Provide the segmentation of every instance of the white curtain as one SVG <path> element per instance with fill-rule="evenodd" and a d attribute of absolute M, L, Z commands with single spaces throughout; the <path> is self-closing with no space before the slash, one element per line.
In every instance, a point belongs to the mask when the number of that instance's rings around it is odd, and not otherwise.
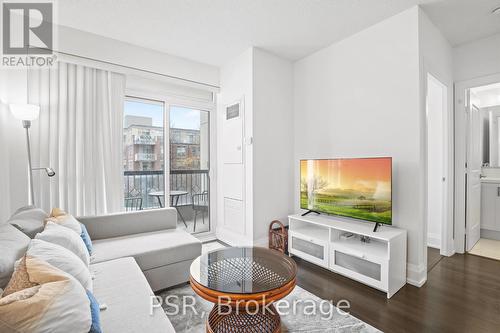
<path fill-rule="evenodd" d="M 123 107 L 125 92 L 125 77 L 121 74 L 74 64 L 59 62 L 56 68 L 30 70 L 29 89 L 29 101 L 41 107 L 39 120 L 34 124 L 32 132 L 32 148 L 33 166 L 52 167 L 56 173 L 56 177 L 50 178 L 42 171 L 34 173 L 35 204 L 47 211 L 54 207 L 60 207 L 76 216 L 104 214 L 121 210 L 123 205 L 123 172 L 122 157 Z"/>

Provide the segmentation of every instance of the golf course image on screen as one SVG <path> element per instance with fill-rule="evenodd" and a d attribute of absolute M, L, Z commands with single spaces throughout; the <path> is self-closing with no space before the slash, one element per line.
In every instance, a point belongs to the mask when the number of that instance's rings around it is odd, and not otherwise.
<path fill-rule="evenodd" d="M 355 158 L 351 159 L 300 160 L 301 193 L 300 197 L 301 203 L 301 208 L 319 212 L 386 224 L 392 224 L 392 158 Z"/>

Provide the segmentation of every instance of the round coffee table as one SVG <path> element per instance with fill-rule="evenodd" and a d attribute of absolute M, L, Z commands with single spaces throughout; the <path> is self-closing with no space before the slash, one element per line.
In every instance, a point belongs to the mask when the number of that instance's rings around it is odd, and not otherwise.
<path fill-rule="evenodd" d="M 280 317 L 272 303 L 288 295 L 295 288 L 297 268 L 294 261 L 280 252 L 263 248 L 256 247 L 254 248 L 226 248 L 205 254 L 194 260 L 190 268 L 190 282 L 193 289 L 198 295 L 214 304 L 206 323 L 207 332 L 213 333 L 226 332 L 281 332 L 281 326 Z"/>

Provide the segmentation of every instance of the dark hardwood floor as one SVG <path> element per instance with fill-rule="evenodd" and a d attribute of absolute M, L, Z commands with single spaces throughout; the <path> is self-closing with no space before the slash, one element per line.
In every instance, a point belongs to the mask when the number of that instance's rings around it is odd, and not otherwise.
<path fill-rule="evenodd" d="M 436 264 L 440 263 L 439 262 L 443 257 L 438 249 L 428 247 L 428 255 L 427 253 L 428 261 L 428 272 L 432 270 Z"/>
<path fill-rule="evenodd" d="M 377 328 L 385 332 L 500 332 L 500 261 L 469 255 L 456 255 L 437 259 L 429 272 L 426 284 L 419 289 L 408 284 L 389 300 L 384 293 L 294 257 L 298 265 L 298 285 L 319 297 L 337 302 L 344 299 L 351 303 L 351 314 Z"/>

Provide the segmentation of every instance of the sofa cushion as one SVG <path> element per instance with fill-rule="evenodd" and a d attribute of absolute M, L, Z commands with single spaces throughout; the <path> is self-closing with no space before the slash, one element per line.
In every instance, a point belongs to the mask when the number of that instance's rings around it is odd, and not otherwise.
<path fill-rule="evenodd" d="M 201 254 L 201 242 L 196 238 L 183 230 L 171 229 L 170 230 L 158 231 L 93 241 L 93 263 L 101 262 L 124 257 L 134 257 L 140 267 L 143 271 L 166 265 L 196 258 Z"/>
<path fill-rule="evenodd" d="M 105 304 L 107 308 L 100 312 L 100 321 L 103 332 L 119 332 L 123 333 L 132 332 L 146 332 L 150 333 L 163 332 L 176 332 L 160 306 L 156 306 L 152 308 L 151 303 L 154 295 L 139 267 L 133 258 L 123 258 L 91 265 L 91 269 L 95 272 L 94 289 L 94 295 L 101 305 Z"/>
<path fill-rule="evenodd" d="M 37 208 L 33 206 L 27 206 L 18 209 L 10 218 L 7 222 L 13 225 L 24 233 L 32 239 L 37 233 L 42 231 L 44 227 L 44 220 L 49 215 L 41 209 Z"/>
<path fill-rule="evenodd" d="M 30 238 L 13 226 L 9 224 L 0 225 L 0 288 L 5 288 L 14 270 L 14 263 L 24 255 L 30 242 Z"/>

